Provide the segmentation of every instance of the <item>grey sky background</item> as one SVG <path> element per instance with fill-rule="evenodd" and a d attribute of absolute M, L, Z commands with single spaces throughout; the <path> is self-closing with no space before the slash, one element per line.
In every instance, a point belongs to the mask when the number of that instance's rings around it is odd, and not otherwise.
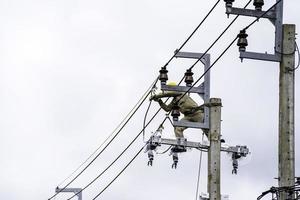
<path fill-rule="evenodd" d="M 0 198 L 6 200 L 29 199 L 33 200 L 49 198 L 54 192 L 55 187 L 89 156 L 105 139 L 130 110 L 157 76 L 160 69 L 198 24 L 215 2 L 198 0 L 185 1 L 175 0 L 154 1 L 144 0 L 112 0 L 108 1 L 84 0 L 0 0 L 0 130 L 1 134 L 0 143 Z M 238 175 L 231 175 L 231 164 L 227 155 L 222 154 L 222 194 L 228 194 L 231 200 L 243 199 L 247 200 L 254 199 L 262 192 L 276 184 L 277 168 L 278 100 L 278 80 L 279 72 L 277 63 L 247 60 L 241 63 L 238 57 L 238 48 L 234 45 L 211 70 L 211 96 L 222 98 L 222 134 L 228 144 L 248 144 L 252 153 L 250 159 L 245 160 L 240 167 Z M 199 151 L 193 150 L 180 157 L 178 170 L 171 169 L 172 159 L 167 154 L 155 156 L 154 167 L 147 167 L 147 155 L 142 153 L 125 172 L 99 199 L 112 200 L 126 200 L 143 199 L 147 200 L 184 199 L 195 199 L 195 194 L 199 156 Z M 147 106 L 147 101 L 130 123 L 110 147 L 72 186 L 82 187 L 98 174 L 120 153 L 142 128 L 143 117 Z M 204 52 L 213 41 L 234 17 L 227 18 L 222 0 L 215 11 L 185 47 L 184 51 Z M 269 21 L 262 19 L 248 30 L 249 51 L 273 52 L 274 40 L 274 27 Z M 83 192 L 84 199 L 92 199 L 124 166 L 144 143 L 141 137 L 113 168 L 91 187 Z M 242 28 L 252 22 L 252 18 L 241 17 L 211 51 L 212 62 L 217 57 Z M 300 18 L 299 13 L 300 3 L 296 0 L 286 0 L 284 10 L 284 23 L 295 23 L 298 33 Z M 179 80 L 192 61 L 176 59 L 169 66 L 170 80 Z M 299 92 L 298 70 L 296 76 L 296 175 L 300 177 L 299 156 Z M 206 154 L 203 154 L 200 191 L 206 193 Z M 200 141 L 201 136 L 200 130 L 186 130 L 185 136 L 190 140 Z M 147 130 L 147 136 L 155 130 L 164 117 L 164 112 L 160 114 Z M 165 137 L 173 137 L 173 129 L 168 123 L 163 133 Z M 234 4 L 241 7 L 246 4 L 246 0 L 237 0 Z M 264 9 L 270 8 L 274 0 L 266 0 Z M 158 109 L 158 105 L 153 104 L 149 117 Z M 197 64 L 196 77 L 202 73 L 201 66 Z M 66 199 L 69 195 L 58 195 L 57 200 Z"/>

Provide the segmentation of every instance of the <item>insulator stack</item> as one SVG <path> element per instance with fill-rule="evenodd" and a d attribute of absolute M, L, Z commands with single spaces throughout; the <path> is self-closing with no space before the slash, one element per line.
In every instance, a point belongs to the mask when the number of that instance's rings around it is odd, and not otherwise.
<path fill-rule="evenodd" d="M 236 0 L 224 0 L 226 4 L 226 7 L 230 7 L 231 8 L 233 4 L 233 2 Z"/>
<path fill-rule="evenodd" d="M 179 106 L 177 105 L 175 105 L 172 110 L 171 115 L 173 117 L 173 121 L 178 121 L 180 114 Z"/>
<path fill-rule="evenodd" d="M 255 6 L 255 10 L 260 11 L 262 10 L 262 6 L 264 5 L 264 0 L 254 0 L 253 5 Z"/>
<path fill-rule="evenodd" d="M 239 45 L 239 51 L 241 52 L 245 52 L 246 50 L 247 45 L 248 47 L 248 42 L 247 40 L 248 34 L 246 34 L 246 30 L 243 29 L 243 31 L 242 29 L 238 35 L 238 39 L 239 37 L 237 44 L 238 47 Z"/>
<path fill-rule="evenodd" d="M 167 75 L 168 71 L 166 68 L 167 67 L 162 67 L 160 71 L 159 70 L 160 75 L 159 76 L 159 80 L 160 80 L 162 85 L 165 85 L 168 79 L 168 73 Z"/>
<path fill-rule="evenodd" d="M 192 86 L 193 82 L 194 82 L 193 75 L 194 73 L 190 70 L 192 69 L 187 69 L 186 73 L 185 74 L 185 82 L 187 86 Z"/>

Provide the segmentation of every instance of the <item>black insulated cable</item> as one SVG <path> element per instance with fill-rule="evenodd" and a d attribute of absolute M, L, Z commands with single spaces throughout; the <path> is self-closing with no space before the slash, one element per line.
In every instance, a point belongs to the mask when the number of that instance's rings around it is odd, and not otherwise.
<path fill-rule="evenodd" d="M 99 196 L 114 182 L 124 171 L 132 162 L 144 148 L 147 144 L 145 144 L 134 157 L 120 172 L 104 189 L 93 198 L 93 200 L 94 200 Z M 150 120 L 147 124 L 146 126 L 148 126 L 150 123 L 158 113 L 160 110 L 160 108 Z M 162 127 L 165 122 L 167 118 L 166 116 L 162 122 L 159 127 L 160 127 L 161 125 Z M 142 130 L 136 137 L 135 139 L 143 132 Z M 81 192 L 81 191 L 77 193 L 77 194 Z M 73 197 L 77 195 L 75 193 L 75 195 Z M 99 175 L 98 179 L 100 177 Z M 71 196 L 70 200 L 72 198 Z M 93 182 L 95 181 L 94 179 Z M 124 151 L 125 153 L 125 150 Z"/>
<path fill-rule="evenodd" d="M 233 40 L 227 47 L 214 62 L 210 67 L 206 70 L 205 71 L 193 84 L 177 101 L 178 103 L 183 97 L 183 96 L 187 94 L 204 76 L 216 63 L 226 52 L 233 44 L 237 39 L 238 37 L 237 35 Z M 260 16 L 256 18 L 256 19 L 243 29 L 244 30 L 248 29 L 250 27 L 267 13 L 272 9 L 279 3 L 283 0 L 280 0 L 277 2 L 266 11 Z M 190 69 L 192 69 L 200 60 L 205 54 L 205 52 L 191 67 Z M 245 7 L 251 2 L 250 0 Z"/>
<path fill-rule="evenodd" d="M 93 200 L 97 199 L 97 197 L 99 197 L 112 183 L 124 172 L 127 168 L 136 158 L 142 151 L 146 145 L 144 145 L 137 153 L 128 163 L 118 174 L 105 188 L 92 199 Z"/>
<path fill-rule="evenodd" d="M 85 161 L 84 161 L 70 174 L 62 181 L 58 184 L 58 188 L 60 186 L 69 179 L 85 164 L 101 149 L 104 145 L 116 132 L 126 120 L 136 108 L 144 98 L 146 96 L 148 96 L 148 94 L 153 88 L 153 86 L 155 86 L 157 81 L 157 77 L 155 80 L 146 91 L 134 106 L 130 111 L 125 117 L 117 126 L 105 140 L 100 144 L 98 148 L 91 153 Z"/>
<path fill-rule="evenodd" d="M 157 111 L 147 123 L 143 128 L 130 143 L 117 157 L 109 166 L 105 169 L 95 178 L 82 189 L 68 199 L 66 200 L 70 200 L 71 199 L 86 189 L 91 185 L 105 173 L 119 158 L 125 153 L 128 149 L 136 140 L 143 132 L 146 127 L 150 124 L 157 115 L 161 109 L 158 109 Z M 161 124 L 162 126 L 166 119 L 166 118 L 165 118 Z"/>
<path fill-rule="evenodd" d="M 104 151 L 112 142 L 118 135 L 121 131 L 127 124 L 131 119 L 133 116 L 141 106 L 147 98 L 151 92 L 150 90 L 146 96 L 145 96 L 141 102 L 133 112 L 129 118 L 126 121 L 112 138 L 98 154 L 90 161 L 88 165 L 83 168 L 72 180 L 68 183 L 58 192 L 51 196 L 48 200 L 50 200 L 57 196 L 59 193 L 65 189 L 79 177 L 94 161 L 101 155 Z M 154 84 L 159 80 L 156 77 Z"/>
<path fill-rule="evenodd" d="M 179 52 L 186 44 L 196 32 L 201 26 L 209 16 L 218 4 L 219 4 L 220 0 L 218 0 L 209 11 L 199 24 L 189 36 L 184 42 L 176 51 L 173 55 L 164 66 L 166 67 L 175 57 L 177 52 Z"/>
<path fill-rule="evenodd" d="M 236 15 L 236 16 L 230 23 L 217 38 L 209 47 L 197 61 L 189 68 L 190 70 L 193 69 L 196 64 L 206 55 L 209 51 L 219 40 L 227 31 L 233 24 L 238 18 L 241 15 Z M 250 4 L 252 0 L 249 0 L 247 4 L 244 7 L 244 9 L 247 8 L 248 5 Z"/>

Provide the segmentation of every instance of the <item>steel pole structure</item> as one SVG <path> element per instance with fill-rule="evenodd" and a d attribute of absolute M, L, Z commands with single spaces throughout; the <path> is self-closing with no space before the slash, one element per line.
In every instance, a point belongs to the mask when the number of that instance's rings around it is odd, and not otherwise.
<path fill-rule="evenodd" d="M 290 186 L 294 185 L 295 181 L 295 145 L 294 122 L 294 80 L 295 76 L 294 72 L 295 64 L 295 25 L 291 24 L 284 24 L 283 28 L 282 57 L 280 64 L 279 87 L 279 152 L 278 150 L 279 155 L 278 159 L 279 163 L 278 168 L 279 175 L 278 177 L 280 187 L 285 186 Z M 280 196 L 280 200 L 285 200 L 289 199 L 287 193 L 282 193 Z"/>
<path fill-rule="evenodd" d="M 215 98 L 211 98 L 209 102 L 210 118 L 210 127 L 208 135 L 210 143 L 210 146 L 208 152 L 208 187 L 209 199 L 212 200 L 220 200 L 221 198 L 220 183 L 220 158 L 221 144 L 220 140 L 221 120 L 221 105 L 222 107 L 221 99 Z"/>

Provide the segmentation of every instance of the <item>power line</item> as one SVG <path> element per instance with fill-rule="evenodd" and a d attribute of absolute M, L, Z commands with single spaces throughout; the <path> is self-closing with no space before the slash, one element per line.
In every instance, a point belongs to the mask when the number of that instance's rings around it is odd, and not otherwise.
<path fill-rule="evenodd" d="M 258 17 L 254 20 L 247 26 L 242 30 L 246 30 L 251 27 L 254 23 L 258 22 L 259 19 L 263 17 L 271 10 L 278 4 L 283 0 L 280 0 L 278 1 L 272 6 L 267 10 L 260 16 Z"/>
<path fill-rule="evenodd" d="M 297 70 L 299 68 L 300 62 L 300 55 L 299 48 L 296 41 L 295 43 L 296 48 L 298 55 L 298 62 L 297 67 L 296 67 L 292 70 Z"/>
<path fill-rule="evenodd" d="M 202 157 L 203 151 L 200 151 L 200 157 L 199 162 L 198 175 L 197 182 L 196 193 L 195 200 L 198 200 L 199 183 L 200 183 L 201 167 L 202 163 Z M 202 142 L 203 144 L 204 136 L 204 132 L 202 135 Z"/>
<path fill-rule="evenodd" d="M 232 41 L 219 56 L 213 63 L 195 82 L 189 89 L 189 90 L 185 92 L 183 96 L 191 90 L 191 88 L 195 86 L 204 76 L 219 60 L 228 50 L 231 47 L 238 37 L 237 35 Z M 133 160 L 131 160 L 125 167 L 102 191 L 98 194 L 92 199 L 94 200 L 104 192 L 112 183 L 130 164 Z M 245 30 L 252 26 L 256 21 L 262 17 L 268 12 L 281 1 L 281 0 L 276 3 L 270 8 L 266 11 L 259 17 L 254 21 L 247 26 L 244 30 Z M 237 18 L 239 16 L 237 16 L 231 24 L 225 30 L 225 33 L 228 29 Z M 141 152 L 143 148 L 142 148 L 134 158 L 135 159 L 137 155 Z M 249 1 L 245 7 L 247 7 L 251 1 Z M 199 58 L 196 63 L 200 61 L 201 58 Z M 194 63 L 191 68 L 192 68 L 196 65 Z M 200 176 L 200 171 L 198 176 L 199 178 Z M 200 167 L 201 165 L 201 159 L 200 161 Z M 224 32 L 222 33 L 223 35 L 224 33 Z M 217 41 L 219 39 L 218 37 Z M 202 154 L 201 157 L 202 159 Z M 199 171 L 201 170 L 200 168 Z M 197 190 L 198 192 L 198 187 Z M 205 55 L 204 53 L 203 55 Z M 165 119 L 166 121 L 166 118 Z"/>
<path fill-rule="evenodd" d="M 145 128 L 149 125 L 159 112 L 162 109 L 158 109 L 158 110 L 152 117 L 139 133 L 136 136 L 124 150 L 117 156 L 115 160 L 96 177 L 77 193 L 72 196 L 66 200 L 69 200 L 76 196 L 76 195 L 80 193 L 86 189 L 91 185 L 105 173 L 119 158 L 125 153 L 128 149 L 136 140 L 143 132 Z M 163 121 L 160 126 L 162 126 L 164 123 L 167 117 L 163 120 Z"/>
<path fill-rule="evenodd" d="M 117 136 L 121 131 L 127 124 L 133 116 L 141 106 L 143 103 L 147 98 L 151 91 L 149 91 L 146 96 L 145 96 L 141 102 L 137 107 L 126 121 L 121 127 L 118 131 L 113 137 L 105 146 L 89 163 L 89 164 L 82 169 L 70 182 L 63 187 L 60 191 L 56 193 L 47 200 L 50 200 L 56 196 L 62 191 L 66 188 L 73 182 L 89 167 L 102 153 L 111 143 Z M 155 85 L 158 79 L 157 80 L 156 78 L 154 83 Z"/>
<path fill-rule="evenodd" d="M 201 80 L 202 77 L 212 68 L 225 53 L 232 45 L 236 40 L 238 38 L 236 37 L 220 55 L 214 62 L 203 74 L 193 85 L 186 93 L 189 92 L 190 89 Z M 95 197 L 92 199 L 94 200 L 104 192 L 110 185 L 115 179 L 116 181 L 116 179 L 128 166 L 128 165 L 134 160 L 130 161 L 130 163 L 128 163 L 124 169 L 114 178 L 112 182 L 109 183 L 99 194 Z M 164 120 L 162 123 L 164 123 L 167 118 L 166 116 Z M 159 109 L 157 113 L 156 114 L 161 110 Z M 142 150 L 141 148 L 140 152 Z M 137 153 L 136 157 L 138 155 Z"/>
<path fill-rule="evenodd" d="M 202 20 L 199 24 L 189 36 L 184 42 L 176 51 L 173 55 L 164 66 L 167 66 L 175 57 L 177 51 L 180 51 L 191 38 L 201 26 L 204 22 L 209 16 L 218 4 L 221 1 L 219 0 L 213 5 L 213 6 L 210 10 Z"/>
<path fill-rule="evenodd" d="M 144 148 L 146 145 L 144 145 L 137 153 L 130 161 L 118 174 L 103 190 L 95 196 L 92 200 L 94 200 L 99 196 L 113 183 L 126 169 L 136 158 L 141 152 Z"/>
<path fill-rule="evenodd" d="M 60 185 L 72 176 L 77 171 L 93 156 L 105 143 L 113 134 L 117 128 L 121 125 L 128 116 L 129 114 L 125 117 L 125 118 L 109 136 L 100 146 L 100 147 L 95 150 L 81 165 L 77 168 L 65 179 L 58 185 Z M 212 12 L 218 4 L 221 1 L 219 0 L 213 5 L 213 6 L 207 14 L 199 24 L 189 36 L 179 48 L 178 50 L 181 50 L 190 39 L 200 27 Z M 175 56 L 175 53 L 168 61 L 165 65 L 165 66 L 169 64 Z M 73 180 L 64 187 L 66 187 L 78 177 L 76 176 L 74 180 Z M 55 195 L 49 198 L 49 200 L 51 199 L 59 193 L 56 193 Z M 148 109 L 150 108 L 151 102 L 150 104 Z M 103 148 L 105 149 L 108 145 Z M 112 138 L 112 139 L 113 140 L 115 137 Z M 78 173 L 81 174 L 82 172 Z M 121 130 L 123 128 L 122 126 Z M 99 155 L 95 156 L 98 157 L 98 156 Z M 85 170 L 84 168 L 83 172 Z M 93 163 L 93 160 L 92 161 Z"/>
<path fill-rule="evenodd" d="M 177 103 L 182 99 L 184 95 L 185 95 L 201 80 L 204 76 L 216 63 L 226 52 L 233 44 L 236 40 L 238 37 L 237 35 L 232 41 L 220 55 L 214 62 L 211 66 L 206 69 L 205 71 L 193 84 L 177 101 Z M 248 29 L 250 27 L 261 18 L 268 12 L 276 6 L 281 0 L 280 0 L 277 2 L 266 11 L 260 16 L 256 18 L 256 19 L 243 29 L 244 30 Z M 189 69 L 193 69 L 191 68 L 196 65 L 205 54 L 203 54 Z M 245 7 L 250 3 L 249 1 Z"/>
<path fill-rule="evenodd" d="M 72 177 L 85 163 L 99 151 L 109 139 L 110 138 L 112 137 L 125 121 L 137 107 L 145 97 L 149 95 L 149 93 L 153 87 L 156 83 L 157 81 L 157 77 L 155 80 L 146 91 L 134 106 L 130 111 L 125 117 L 117 126 L 106 139 L 102 142 L 98 148 L 91 153 L 85 161 L 81 164 L 68 176 L 62 181 L 57 185 L 60 186 L 64 183 L 64 182 Z"/>
<path fill-rule="evenodd" d="M 237 15 L 230 23 L 223 31 L 218 37 L 210 46 L 203 54 L 189 69 L 193 69 L 196 64 L 205 56 L 208 52 L 217 42 L 227 31 L 238 18 L 241 15 Z M 252 0 L 249 0 L 247 4 L 244 7 L 244 9 L 250 4 Z"/>

